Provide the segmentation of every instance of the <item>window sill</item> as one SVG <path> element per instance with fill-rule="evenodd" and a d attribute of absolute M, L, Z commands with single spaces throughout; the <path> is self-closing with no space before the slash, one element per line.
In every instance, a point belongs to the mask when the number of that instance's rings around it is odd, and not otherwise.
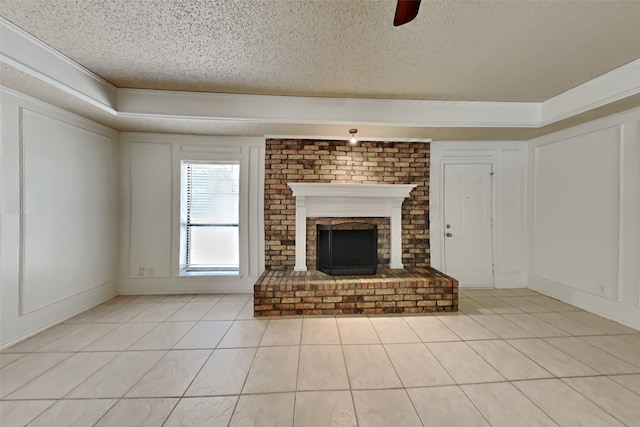
<path fill-rule="evenodd" d="M 193 271 L 181 270 L 179 274 L 180 277 L 227 277 L 231 276 L 240 277 L 239 271 L 231 270 L 207 271 Z"/>

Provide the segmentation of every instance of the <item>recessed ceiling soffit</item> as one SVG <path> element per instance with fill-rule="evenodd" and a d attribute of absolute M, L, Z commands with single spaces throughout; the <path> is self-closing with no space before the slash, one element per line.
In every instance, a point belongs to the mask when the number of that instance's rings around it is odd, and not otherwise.
<path fill-rule="evenodd" d="M 258 95 L 118 88 L 4 19 L 0 17 L 1 61 L 70 95 L 101 109 L 116 118 L 176 119 L 203 120 L 245 123 L 295 125 L 349 125 L 380 127 L 426 128 L 543 128 L 640 93 L 640 58 L 542 102 L 505 102 L 342 98 Z"/>

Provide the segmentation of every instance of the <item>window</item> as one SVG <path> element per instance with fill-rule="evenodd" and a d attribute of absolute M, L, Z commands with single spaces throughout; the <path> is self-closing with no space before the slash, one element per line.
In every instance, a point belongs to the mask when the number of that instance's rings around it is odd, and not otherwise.
<path fill-rule="evenodd" d="M 218 271 L 239 272 L 239 162 L 205 162 L 183 161 L 181 171 L 181 267 L 185 272 L 208 271 L 213 272 Z"/>

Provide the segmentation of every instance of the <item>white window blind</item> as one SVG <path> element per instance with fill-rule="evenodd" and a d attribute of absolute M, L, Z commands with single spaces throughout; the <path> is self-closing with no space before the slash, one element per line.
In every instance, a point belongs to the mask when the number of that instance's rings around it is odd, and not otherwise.
<path fill-rule="evenodd" d="M 228 270 L 237 271 L 239 267 L 239 163 L 222 163 L 183 162 L 182 167 L 183 198 L 182 221 L 183 226 L 182 239 L 183 267 L 187 270 Z"/>

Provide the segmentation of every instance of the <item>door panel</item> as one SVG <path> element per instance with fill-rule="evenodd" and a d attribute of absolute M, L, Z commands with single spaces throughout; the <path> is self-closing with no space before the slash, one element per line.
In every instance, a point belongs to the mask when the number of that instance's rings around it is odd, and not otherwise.
<path fill-rule="evenodd" d="M 492 164 L 445 164 L 444 169 L 444 240 L 445 244 L 444 257 L 445 272 L 458 280 L 461 286 L 488 286 L 493 287 L 492 226 Z"/>

